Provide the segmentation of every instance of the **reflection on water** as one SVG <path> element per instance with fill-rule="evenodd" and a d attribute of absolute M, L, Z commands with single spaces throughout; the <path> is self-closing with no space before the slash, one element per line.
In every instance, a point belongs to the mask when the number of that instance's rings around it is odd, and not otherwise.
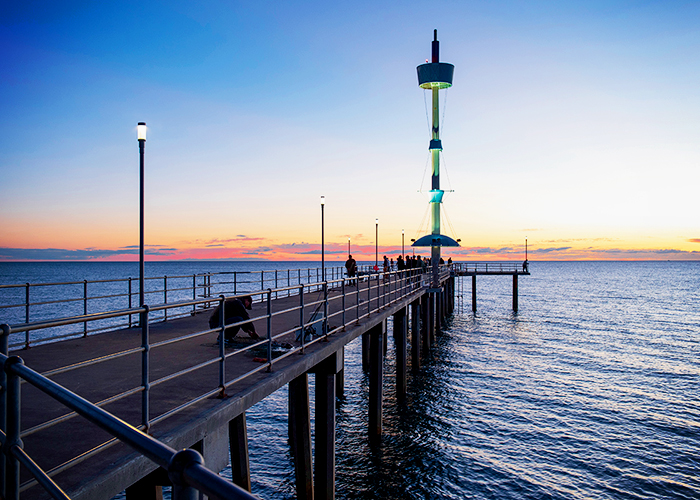
<path fill-rule="evenodd" d="M 699 498 L 700 490 L 697 453 L 700 430 L 699 362 L 700 318 L 697 311 L 700 265 L 693 263 L 545 263 L 533 265 L 533 276 L 520 279 L 520 313 L 510 312 L 510 282 L 500 278 L 479 278 L 479 311 L 471 314 L 470 282 L 465 285 L 465 309 L 454 316 L 417 376 L 409 374 L 407 405 L 399 407 L 394 396 L 393 342 L 385 364 L 384 433 L 381 445 L 371 448 L 367 439 L 367 381 L 362 372 L 359 341 L 349 345 L 346 354 L 346 392 L 338 413 L 337 440 L 337 497 L 350 499 L 461 498 Z M 286 394 L 280 393 L 248 413 L 254 491 L 265 498 L 294 498 L 293 474 L 286 444 Z"/>

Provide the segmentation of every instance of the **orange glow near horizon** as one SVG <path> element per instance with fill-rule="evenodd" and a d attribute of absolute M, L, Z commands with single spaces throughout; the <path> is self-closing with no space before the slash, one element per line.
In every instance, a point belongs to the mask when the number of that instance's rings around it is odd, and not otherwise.
<path fill-rule="evenodd" d="M 146 261 L 244 259 L 278 261 L 321 261 L 320 243 L 274 243 L 261 238 L 237 238 L 188 246 L 146 245 Z M 700 260 L 700 241 L 689 240 L 687 250 L 642 247 L 624 248 L 609 244 L 597 246 L 564 244 L 560 241 L 540 244 L 530 239 L 528 243 L 528 257 L 529 261 L 572 260 Z M 27 250 L 25 255 L 20 249 L 5 247 L 0 248 L 0 261 L 8 262 L 17 261 L 138 261 L 138 246 L 131 245 L 112 249 L 96 247 L 65 249 L 48 248 Z M 445 260 L 451 258 L 455 261 L 520 261 L 525 259 L 524 244 L 491 246 L 465 246 L 458 248 L 443 249 L 442 255 Z M 326 244 L 325 257 L 326 262 L 344 262 L 347 258 L 347 241 Z M 355 244 L 351 243 L 351 252 L 355 260 L 373 262 L 375 258 L 375 244 Z M 391 245 L 379 245 L 379 260 L 385 255 L 394 261 L 401 253 L 401 243 Z M 412 248 L 409 243 L 405 248 L 405 254 L 429 257 L 430 248 Z"/>

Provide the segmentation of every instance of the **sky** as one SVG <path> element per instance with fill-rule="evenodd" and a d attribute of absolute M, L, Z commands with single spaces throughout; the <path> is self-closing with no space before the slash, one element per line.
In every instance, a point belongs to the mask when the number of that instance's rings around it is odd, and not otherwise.
<path fill-rule="evenodd" d="M 697 189 L 700 184 L 700 7 L 699 1 L 403 1 L 399 2 L 75 1 L 28 1 L 0 3 L 0 260 L 139 260 L 139 158 L 136 123 L 149 125 L 145 151 L 145 236 L 147 260 L 216 259 L 320 260 L 321 243 L 321 199 L 324 195 L 324 258 L 345 261 L 349 244 L 356 259 L 373 261 L 376 249 L 395 258 L 403 245 L 429 232 L 429 94 L 418 87 L 415 67 L 429 59 L 434 28 L 438 30 L 441 60 L 455 65 L 453 88 L 441 92 L 441 187 L 446 190 L 441 232 L 461 241 L 461 248 L 442 251 L 456 261 L 523 260 L 527 238 L 529 260 L 700 259 Z"/>

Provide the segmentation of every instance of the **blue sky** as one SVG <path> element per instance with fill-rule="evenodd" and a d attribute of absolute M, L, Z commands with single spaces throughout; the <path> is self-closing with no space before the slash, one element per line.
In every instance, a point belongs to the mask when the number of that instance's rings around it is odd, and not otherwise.
<path fill-rule="evenodd" d="M 0 10 L 1 75 L 0 163 L 4 259 L 35 258 L 45 249 L 65 250 L 81 256 L 117 255 L 138 241 L 138 163 L 135 124 L 147 121 L 147 243 L 153 248 L 173 248 L 170 258 L 205 257 L 215 246 L 222 256 L 292 257 L 292 246 L 302 256 L 320 243 L 318 196 L 326 195 L 327 240 L 342 249 L 349 236 L 360 251 L 374 252 L 374 217 L 380 217 L 384 249 L 400 247 L 401 228 L 410 239 L 424 234 L 426 170 L 428 133 L 423 91 L 417 87 L 415 67 L 429 57 L 433 29 L 438 29 L 442 60 L 455 64 L 454 87 L 443 94 L 443 188 L 455 190 L 445 200 L 448 234 L 462 239 L 464 257 L 508 258 L 520 253 L 524 237 L 548 258 L 697 258 L 700 249 L 695 190 L 700 180 L 700 98 L 697 91 L 700 80 L 700 5 L 696 2 L 346 2 L 29 2 L 5 3 Z"/>

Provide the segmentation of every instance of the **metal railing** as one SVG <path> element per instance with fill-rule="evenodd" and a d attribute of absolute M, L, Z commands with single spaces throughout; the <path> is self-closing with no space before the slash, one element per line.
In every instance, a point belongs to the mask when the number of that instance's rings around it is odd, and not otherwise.
<path fill-rule="evenodd" d="M 20 500 L 20 465 L 26 467 L 46 491 L 55 499 L 71 500 L 63 491 L 33 460 L 24 450 L 21 438 L 20 405 L 20 381 L 23 380 L 49 395 L 139 452 L 166 470 L 173 485 L 172 494 L 173 500 L 192 500 L 198 498 L 197 490 L 215 499 L 253 499 L 258 498 L 204 467 L 204 459 L 197 451 L 190 449 L 177 451 L 124 422 L 102 409 L 27 367 L 20 357 L 10 357 L 0 354 L 4 377 L 3 386 L 7 388 L 5 397 L 7 405 L 6 428 L 2 432 L 4 457 L 7 462 L 4 489 L 6 499 Z"/>
<path fill-rule="evenodd" d="M 352 278 L 344 278 L 250 291 L 238 295 L 252 295 L 265 305 L 265 312 L 238 323 L 225 324 L 224 307 L 221 307 L 220 327 L 188 332 L 156 342 L 150 340 L 151 316 L 183 308 L 193 309 L 223 304 L 235 294 L 201 298 L 37 322 L 2 326 L 2 359 L 9 377 L 20 377 L 62 403 L 72 411 L 20 431 L 18 419 L 19 401 L 7 392 L 7 429 L 3 448 L 8 461 L 8 485 L 9 491 L 23 491 L 39 483 L 53 492 L 51 477 L 74 466 L 122 440 L 164 467 L 174 467 L 171 463 L 181 463 L 174 451 L 141 432 L 136 435 L 125 430 L 130 427 L 103 410 L 103 406 L 117 402 L 136 394 L 141 394 L 141 417 L 137 427 L 142 431 L 151 431 L 153 427 L 214 396 L 224 396 L 227 389 L 261 371 L 272 371 L 276 363 L 296 353 L 303 353 L 305 349 L 403 299 L 425 285 L 429 276 L 420 269 L 407 271 L 380 272 Z M 52 369 L 41 374 L 32 371 L 15 358 L 8 358 L 8 340 L 13 333 L 25 333 L 29 345 L 30 333 L 52 328 L 86 324 L 123 317 L 141 315 L 141 346 L 120 351 Z M 72 458 L 46 472 L 31 464 L 22 447 L 22 438 L 46 431 L 78 415 L 82 415 L 106 429 L 115 437 Z M 47 378 L 137 354 L 141 356 L 141 384 L 111 395 L 93 405 Z M 218 354 L 187 366 L 176 366 L 173 371 L 152 380 L 150 374 L 155 371 L 151 363 L 152 352 L 207 335 L 216 334 L 219 344 Z M 157 386 L 187 376 L 195 371 L 211 365 L 218 365 L 218 377 L 199 394 L 191 395 L 177 406 L 163 409 L 157 415 L 151 415 L 151 391 Z M 265 322 L 266 335 L 258 341 L 227 352 L 224 341 L 225 331 L 251 321 Z M 216 499 L 217 490 L 204 484 L 204 479 L 209 477 L 197 463 L 198 457 L 181 455 L 186 462 L 179 476 L 173 476 L 173 481 L 186 489 L 194 487 Z M 267 355 L 264 361 L 227 378 L 227 362 L 242 366 L 240 360 L 243 353 L 264 348 Z M 299 324 L 283 331 L 272 331 L 272 319 L 283 315 L 299 312 Z M 15 470 L 17 462 L 26 463 L 35 478 L 18 486 Z M 277 309 L 273 308 L 274 298 L 299 296 L 298 304 Z M 272 353 L 282 339 L 291 334 L 298 341 L 285 352 Z M 449 275 L 449 269 L 441 268 L 442 280 Z M 19 378 L 11 382 L 19 387 Z M 0 408 L 0 421 L 5 413 Z M 232 496 L 226 498 L 253 498 Z"/>
<path fill-rule="evenodd" d="M 471 273 L 475 272 L 480 273 L 496 273 L 510 274 L 518 272 L 527 272 L 527 267 L 524 263 L 510 262 L 463 262 L 452 264 L 451 269 L 458 273 Z"/>
<path fill-rule="evenodd" d="M 138 279 L 132 277 L 119 279 L 0 285 L 0 313 L 8 323 L 34 323 L 62 316 L 84 316 L 105 311 L 138 307 Z M 154 277 L 145 278 L 145 291 L 146 303 L 161 302 L 166 304 L 211 297 L 215 298 L 221 294 L 233 295 L 271 288 L 276 290 L 284 288 L 287 294 L 296 293 L 294 285 L 322 282 L 320 268 L 304 268 L 302 269 L 266 271 L 237 271 Z M 84 321 L 80 323 L 46 330 L 40 338 L 10 339 L 10 347 L 28 348 L 33 344 L 82 336 L 139 325 L 137 315 L 131 314 L 95 321 Z M 213 301 L 204 301 L 194 305 L 169 308 L 149 316 L 149 321 L 156 322 L 195 314 L 198 308 L 210 308 Z M 326 270 L 326 279 L 335 280 L 341 278 L 345 271 L 344 267 L 330 267 Z M 280 292 L 276 292 L 276 299 Z"/>

